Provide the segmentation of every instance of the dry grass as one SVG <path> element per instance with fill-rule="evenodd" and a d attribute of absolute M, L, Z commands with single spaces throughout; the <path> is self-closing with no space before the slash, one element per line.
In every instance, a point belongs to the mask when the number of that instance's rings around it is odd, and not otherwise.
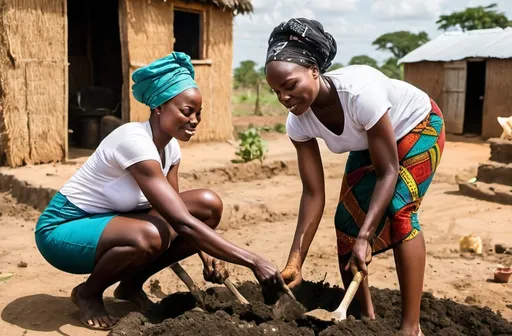
<path fill-rule="evenodd" d="M 68 81 L 67 66 L 67 23 L 66 0 L 0 0 L 0 43 L 0 162 L 13 166 L 50 162 L 64 159 L 67 140 Z M 170 53 L 174 45 L 172 8 L 175 4 L 203 9 L 205 14 L 204 28 L 205 56 L 213 64 L 197 65 L 197 80 L 204 97 L 204 130 L 196 141 L 222 140 L 231 139 L 233 131 L 231 116 L 231 80 L 233 10 L 245 12 L 253 9 L 249 1 L 233 0 L 215 0 L 184 2 L 172 1 L 120 0 L 120 26 L 122 45 L 123 77 L 123 116 L 125 120 L 136 121 L 146 120 L 149 116 L 149 109 L 134 99 L 131 93 L 131 75 L 134 70 Z"/>
<path fill-rule="evenodd" d="M 224 10 L 227 8 L 243 14 L 252 12 L 253 8 L 252 4 L 250 0 L 188 0 L 190 1 L 204 4 L 215 5 Z"/>
<path fill-rule="evenodd" d="M 233 116 L 242 116 L 255 115 L 255 107 L 257 96 L 255 89 L 237 89 L 233 91 L 232 105 L 233 103 Z M 277 99 L 276 95 L 265 88 L 260 89 L 260 111 L 263 116 L 280 116 L 288 114 L 286 108 L 281 105 Z"/>
<path fill-rule="evenodd" d="M 136 69 L 168 54 L 172 51 L 173 43 L 173 27 L 172 4 L 170 1 L 165 2 L 161 1 L 152 1 L 149 5 L 147 0 L 120 0 L 120 25 L 122 29 L 122 46 L 123 70 L 123 80 L 125 84 L 123 90 L 123 101 L 125 104 L 123 107 L 123 115 L 130 121 L 143 121 L 148 119 L 150 111 L 147 106 L 137 101 L 131 93 L 131 87 L 134 83 L 131 79 L 131 75 Z"/>
<path fill-rule="evenodd" d="M 0 29 L 5 50 L 0 61 L 2 117 L 2 147 L 7 163 L 12 166 L 18 166 L 27 163 L 41 163 L 60 160 L 64 157 L 67 104 L 66 75 L 67 59 L 66 18 L 63 0 L 21 0 L 17 1 L 1 1 Z"/>
<path fill-rule="evenodd" d="M 198 136 L 196 141 L 224 140 L 232 139 L 233 129 L 231 115 L 231 106 L 232 84 L 231 72 L 233 55 L 232 46 L 233 33 L 232 28 L 232 13 L 210 6 L 208 7 L 207 40 L 206 58 L 211 59 L 213 64 L 209 65 L 196 66 L 197 69 L 202 71 L 205 75 L 201 79 L 199 72 L 197 76 L 198 80 L 203 82 L 202 94 L 210 99 L 203 99 L 203 130 Z"/>
<path fill-rule="evenodd" d="M 154 1 L 148 4 L 146 0 L 123 0 L 121 9 L 120 26 L 127 31 L 123 39 L 124 82 L 130 84 L 125 86 L 123 94 L 123 113 L 125 120 L 136 121 L 146 120 L 149 116 L 149 108 L 135 100 L 131 93 L 131 75 L 136 69 L 170 53 L 173 49 L 173 21 L 172 12 L 174 4 L 182 8 L 186 6 L 203 12 L 205 58 L 210 59 L 212 64 L 195 64 L 196 80 L 203 97 L 203 130 L 193 141 L 227 140 L 232 138 L 231 109 L 231 100 L 232 28 L 232 22 L 233 16 L 231 11 L 224 11 L 217 7 L 194 3 L 188 5 L 182 2 L 160 2 Z M 151 36 L 150 43 L 147 36 Z"/>

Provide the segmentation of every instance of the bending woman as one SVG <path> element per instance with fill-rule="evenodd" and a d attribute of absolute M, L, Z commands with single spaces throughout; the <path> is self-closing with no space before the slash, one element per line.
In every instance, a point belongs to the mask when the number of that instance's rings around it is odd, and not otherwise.
<path fill-rule="evenodd" d="M 266 81 L 276 93 L 280 102 L 289 109 L 286 128 L 297 153 L 299 170 L 303 186 L 297 227 L 286 267 L 281 274 L 292 288 L 302 281 L 301 269 L 322 216 L 325 202 L 324 172 L 316 138 L 322 138 L 333 153 L 350 153 L 346 165 L 335 220 L 340 271 L 346 289 L 352 278 L 350 267 L 354 265 L 367 276 L 367 258 L 393 248 L 402 298 L 402 314 L 401 329 L 409 335 L 421 335 L 419 320 L 425 262 L 425 243 L 418 219 L 418 209 L 433 177 L 444 147 L 444 126 L 441 112 L 435 103 L 426 94 L 410 84 L 389 78 L 379 71 L 369 66 L 350 66 L 331 72 L 325 73 L 336 54 L 336 42 L 319 22 L 305 19 L 292 19 L 274 28 L 270 36 L 266 64 Z M 362 315 L 375 318 L 367 277 L 356 295 L 362 307 Z"/>
<path fill-rule="evenodd" d="M 146 310 L 152 303 L 142 289 L 145 281 L 152 275 L 169 265 L 199 252 L 205 267 L 206 281 L 221 282 L 227 275 L 224 269 L 210 256 L 251 268 L 259 282 L 266 286 L 276 285 L 279 274 L 271 262 L 226 241 L 214 231 L 221 218 L 223 205 L 218 195 L 208 190 L 193 190 L 180 192 L 178 185 L 178 169 L 181 156 L 178 140 L 189 141 L 201 120 L 202 98 L 194 80 L 194 71 L 188 55 L 175 52 L 133 72 L 133 94 L 137 100 L 149 106 L 152 112 L 148 121 L 126 123 L 107 136 L 88 160 L 59 191 L 39 218 L 35 232 L 37 247 L 45 259 L 52 265 L 62 271 L 74 274 L 90 274 L 87 280 L 72 290 L 72 301 L 79 306 L 81 322 L 90 328 L 109 329 L 118 320 L 106 312 L 102 298 L 105 289 L 120 280 L 114 294 L 116 298 L 132 301 Z"/>

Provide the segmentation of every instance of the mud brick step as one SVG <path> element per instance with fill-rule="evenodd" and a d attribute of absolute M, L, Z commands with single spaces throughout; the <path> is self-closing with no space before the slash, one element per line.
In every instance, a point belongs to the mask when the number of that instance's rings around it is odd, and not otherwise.
<path fill-rule="evenodd" d="M 465 182 L 467 183 L 459 183 L 459 189 L 460 193 L 466 196 L 478 199 L 501 204 L 508 205 L 512 205 L 512 187 L 498 184 L 490 184 L 482 182 L 471 183 Z"/>
<path fill-rule="evenodd" d="M 512 163 L 512 141 L 494 138 L 488 140 L 491 150 L 491 155 L 490 160 L 493 161 L 503 163 Z"/>
<path fill-rule="evenodd" d="M 512 186 L 512 164 L 507 164 L 495 162 L 488 162 L 482 163 L 478 166 L 477 180 L 481 182 L 487 183 L 504 184 L 502 185 Z"/>

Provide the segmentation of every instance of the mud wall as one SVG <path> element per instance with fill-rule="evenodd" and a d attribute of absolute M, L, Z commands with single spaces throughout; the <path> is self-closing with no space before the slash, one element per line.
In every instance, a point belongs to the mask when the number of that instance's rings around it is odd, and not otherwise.
<path fill-rule="evenodd" d="M 8 166 L 19 166 L 25 164 L 45 163 L 64 159 L 67 146 L 67 11 L 65 0 L 2 0 L 0 4 L 0 33 L 1 37 L 0 56 L 0 155 Z"/>
<path fill-rule="evenodd" d="M 417 63 L 408 63 L 404 64 L 404 77 L 405 81 L 419 88 L 429 95 L 438 105 L 442 111 L 443 107 L 444 72 L 444 63 L 440 62 L 419 62 Z"/>
<path fill-rule="evenodd" d="M 203 60 L 193 60 L 196 75 L 196 80 L 203 97 L 202 121 L 199 130 L 193 141 L 227 140 L 232 138 L 231 99 L 232 82 L 231 77 L 232 55 L 232 35 L 233 14 L 229 8 L 223 9 L 216 6 L 176 1 L 163 2 L 159 1 L 135 0 L 120 0 L 120 28 L 121 34 L 124 84 L 123 93 L 123 120 L 128 121 L 144 121 L 150 116 L 149 108 L 135 100 L 131 92 L 132 81 L 131 76 L 136 69 L 172 52 L 174 44 L 173 29 L 173 10 L 177 8 L 202 13 L 202 26 Z"/>
<path fill-rule="evenodd" d="M 486 138 L 499 137 L 503 131 L 501 126 L 497 121 L 497 117 L 508 117 L 512 115 L 512 59 L 488 59 L 486 67 L 486 82 L 484 104 L 482 132 L 482 137 Z"/>

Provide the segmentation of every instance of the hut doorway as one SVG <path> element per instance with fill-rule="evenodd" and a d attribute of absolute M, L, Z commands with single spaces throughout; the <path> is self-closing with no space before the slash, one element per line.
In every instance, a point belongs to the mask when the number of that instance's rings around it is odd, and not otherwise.
<path fill-rule="evenodd" d="M 69 68 L 68 72 L 69 92 L 68 126 L 70 131 L 69 142 L 69 147 L 95 149 L 101 140 L 103 133 L 101 129 L 102 121 L 106 117 L 121 120 L 121 98 L 123 81 L 120 34 L 118 10 L 118 1 L 86 0 L 67 0 L 68 20 L 68 54 Z"/>
<path fill-rule="evenodd" d="M 486 67 L 486 62 L 475 59 L 474 60 L 450 62 L 444 65 L 444 74 L 443 107 L 446 125 L 446 129 L 455 134 L 470 134 L 478 136 L 482 134 L 483 114 L 483 108 L 485 89 Z"/>
<path fill-rule="evenodd" d="M 202 59 L 203 50 L 202 45 L 202 33 L 201 35 L 202 28 L 201 24 L 202 20 L 202 12 L 196 12 L 179 8 L 175 8 L 173 12 L 174 16 L 173 25 L 174 38 L 175 38 L 174 50 L 186 53 L 194 60 Z"/>
<path fill-rule="evenodd" d="M 486 67 L 486 61 L 468 61 L 467 66 L 466 95 L 465 101 L 464 124 L 464 133 L 467 134 L 481 135 L 482 131 L 483 115 L 483 111 L 485 91 Z"/>

